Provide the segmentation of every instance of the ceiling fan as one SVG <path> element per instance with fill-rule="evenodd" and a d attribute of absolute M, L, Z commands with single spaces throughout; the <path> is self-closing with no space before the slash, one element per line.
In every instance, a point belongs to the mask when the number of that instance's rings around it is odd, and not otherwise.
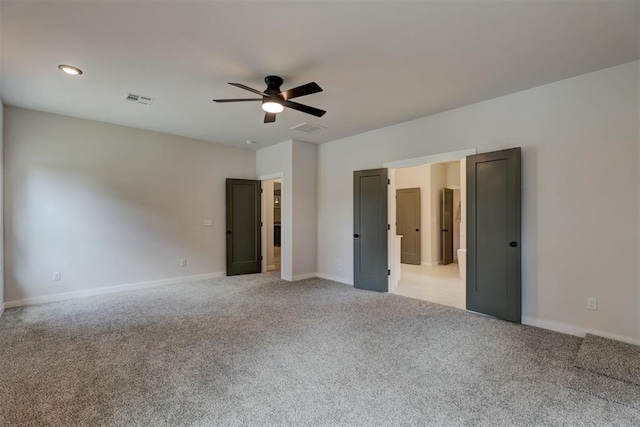
<path fill-rule="evenodd" d="M 266 90 L 262 92 L 242 84 L 229 82 L 228 84 L 254 93 L 262 96 L 262 98 L 219 99 L 215 99 L 212 101 L 219 103 L 237 102 L 262 101 L 262 108 L 265 112 L 264 123 L 270 123 L 275 122 L 277 113 L 282 112 L 285 106 L 286 107 L 319 117 L 322 117 L 326 111 L 295 102 L 289 100 L 291 99 L 323 91 L 317 83 L 313 82 L 285 91 L 281 91 L 280 87 L 283 83 L 283 79 L 278 76 L 268 76 L 264 79 L 267 86 Z"/>

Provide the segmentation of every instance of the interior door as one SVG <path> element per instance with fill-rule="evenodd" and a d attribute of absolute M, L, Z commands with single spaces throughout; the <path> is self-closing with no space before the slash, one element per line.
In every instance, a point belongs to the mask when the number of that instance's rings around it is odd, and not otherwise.
<path fill-rule="evenodd" d="M 467 219 L 468 223 L 467 236 L 467 309 L 517 323 L 521 322 L 521 154 L 520 147 L 512 149 L 482 154 L 467 157 Z"/>
<path fill-rule="evenodd" d="M 354 287 L 358 288 L 383 292 L 388 292 L 388 214 L 388 201 L 387 188 L 388 184 L 387 169 L 374 169 L 376 170 L 354 171 L 354 232 L 353 236 L 354 248 Z"/>
<path fill-rule="evenodd" d="M 409 264 L 420 265 L 421 261 L 421 225 L 420 221 L 421 217 L 420 204 L 420 188 L 412 188 L 408 189 L 400 189 L 396 190 L 396 214 L 397 222 L 396 231 L 398 235 L 402 235 L 401 244 L 401 263 Z"/>
<path fill-rule="evenodd" d="M 441 248 L 442 252 L 441 257 L 442 264 L 447 265 L 453 263 L 453 241 L 454 235 L 453 212 L 453 190 L 445 188 L 442 191 L 441 202 L 442 200 L 441 213 Z"/>
<path fill-rule="evenodd" d="M 261 211 L 260 207 L 261 191 L 261 182 L 254 180 L 233 179 L 227 178 L 226 183 L 226 252 L 227 276 L 261 272 Z"/>

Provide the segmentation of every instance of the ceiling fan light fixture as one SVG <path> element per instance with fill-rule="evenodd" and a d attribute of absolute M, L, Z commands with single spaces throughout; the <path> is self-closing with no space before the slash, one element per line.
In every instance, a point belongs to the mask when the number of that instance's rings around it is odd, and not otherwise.
<path fill-rule="evenodd" d="M 262 108 L 265 112 L 270 113 L 278 113 L 283 112 L 284 108 L 282 104 L 271 100 L 267 100 L 262 103 Z"/>

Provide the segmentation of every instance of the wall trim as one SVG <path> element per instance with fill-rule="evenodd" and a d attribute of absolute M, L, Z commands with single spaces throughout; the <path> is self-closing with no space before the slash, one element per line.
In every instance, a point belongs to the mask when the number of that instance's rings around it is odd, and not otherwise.
<path fill-rule="evenodd" d="M 584 328 L 564 323 L 531 317 L 524 317 L 523 315 L 522 322 L 523 324 L 537 327 L 576 336 L 584 337 L 587 333 L 635 345 L 640 345 L 640 339 L 624 336 L 587 328 Z"/>
<path fill-rule="evenodd" d="M 316 278 L 318 277 L 317 273 L 308 273 L 304 274 L 298 275 L 293 276 L 291 281 L 296 281 L 308 279 L 312 278 Z"/>
<path fill-rule="evenodd" d="M 347 279 L 340 277 L 322 273 L 316 273 L 317 277 L 320 278 L 345 284 L 353 286 L 353 280 Z"/>
<path fill-rule="evenodd" d="M 106 294 L 124 291 L 144 289 L 161 286 L 170 285 L 199 280 L 206 280 L 225 276 L 226 272 L 216 272 L 206 274 L 178 277 L 166 279 L 151 281 L 127 284 L 76 291 L 53 294 L 10 301 L 6 302 L 3 307 L 9 308 L 46 303 L 91 296 Z"/>

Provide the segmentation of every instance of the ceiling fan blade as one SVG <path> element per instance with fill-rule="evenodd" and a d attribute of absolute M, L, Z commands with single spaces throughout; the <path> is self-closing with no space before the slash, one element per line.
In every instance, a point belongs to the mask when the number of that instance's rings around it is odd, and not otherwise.
<path fill-rule="evenodd" d="M 276 121 L 276 113 L 267 113 L 269 112 L 265 113 L 264 122 L 265 123 L 271 123 Z"/>
<path fill-rule="evenodd" d="M 285 100 L 303 96 L 315 93 L 322 92 L 323 90 L 316 82 L 312 82 L 307 84 L 282 92 L 281 93 Z"/>
<path fill-rule="evenodd" d="M 259 95 L 266 96 L 272 96 L 265 93 L 252 88 L 245 85 L 239 83 L 235 83 L 229 82 L 228 84 L 254 93 Z"/>
<path fill-rule="evenodd" d="M 262 101 L 262 99 L 260 98 L 243 98 L 241 99 L 215 99 L 212 101 L 219 103 L 238 102 L 257 101 Z"/>
<path fill-rule="evenodd" d="M 309 114 L 319 117 L 322 117 L 326 112 L 326 111 L 312 107 L 302 104 L 291 101 L 284 100 L 281 102 L 283 106 L 290 108 Z"/>

